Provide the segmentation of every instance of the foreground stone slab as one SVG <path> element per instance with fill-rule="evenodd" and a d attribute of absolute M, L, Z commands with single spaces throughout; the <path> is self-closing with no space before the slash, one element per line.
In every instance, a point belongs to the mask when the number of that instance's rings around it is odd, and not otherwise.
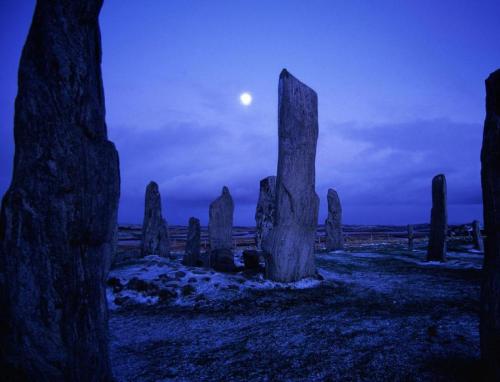
<path fill-rule="evenodd" d="M 500 69 L 489 76 L 486 82 L 486 109 L 481 156 L 481 172 L 485 238 L 484 243 L 485 257 L 484 255 L 483 278 L 481 288 L 480 328 L 481 350 L 481 356 L 485 367 L 485 371 L 488 381 L 500 380 L 500 206 Z"/>
<path fill-rule="evenodd" d="M 333 189 L 329 189 L 327 194 L 328 210 L 328 216 L 325 222 L 326 242 L 326 247 L 327 251 L 343 250 L 344 246 L 344 241 L 342 229 L 342 209 L 339 197 L 337 192 Z"/>
<path fill-rule="evenodd" d="M 315 92 L 295 78 L 288 71 L 282 70 L 279 80 L 278 128 L 279 142 L 278 163 L 276 185 L 276 213 L 274 225 L 270 233 L 264 240 L 263 249 L 270 255 L 266 255 L 266 277 L 272 280 L 283 282 L 292 282 L 306 277 L 315 276 L 316 272 L 313 252 L 318 218 L 319 199 L 315 191 L 315 163 L 318 128 L 317 96 Z"/>
<path fill-rule="evenodd" d="M 212 267 L 217 270 L 226 271 L 232 271 L 236 268 L 234 264 L 234 258 L 232 250 L 233 245 L 232 240 L 232 230 L 233 224 L 234 204 L 228 188 L 225 185 L 222 190 L 222 194 L 210 204 L 209 211 L 209 223 L 208 228 L 210 248 L 210 262 Z"/>
<path fill-rule="evenodd" d="M 260 180 L 260 189 L 258 202 L 257 204 L 255 217 L 256 223 L 256 248 L 261 251 L 263 240 L 269 233 L 273 226 L 275 218 L 276 188 L 276 176 L 270 176 Z"/>
<path fill-rule="evenodd" d="M 168 257 L 170 254 L 170 246 L 168 230 L 168 226 L 162 215 L 161 197 L 157 183 L 152 181 L 147 185 L 145 196 L 145 206 L 143 223 L 141 256 L 155 255 L 164 257 Z"/>
<path fill-rule="evenodd" d="M 30 29 L 21 57 L 15 111 L 15 156 L 12 182 L 3 199 L 0 222 L 0 367 L 3 380 L 62 381 L 110 381 L 112 377 L 108 351 L 107 306 L 105 283 L 113 253 L 120 185 L 118 155 L 113 144 L 107 138 L 104 97 L 101 75 L 101 49 L 98 19 L 102 1 L 92 0 L 38 0 Z"/>
<path fill-rule="evenodd" d="M 446 255 L 447 218 L 447 195 L 446 180 L 444 175 L 440 174 L 433 178 L 432 185 L 432 198 L 431 221 L 427 257 L 427 261 L 445 261 Z"/>

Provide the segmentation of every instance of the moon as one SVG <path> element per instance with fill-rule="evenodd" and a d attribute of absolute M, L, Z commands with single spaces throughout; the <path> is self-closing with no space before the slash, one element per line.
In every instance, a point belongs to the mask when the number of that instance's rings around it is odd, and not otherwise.
<path fill-rule="evenodd" d="M 240 100 L 241 104 L 245 106 L 249 106 L 252 102 L 252 96 L 250 93 L 246 92 L 245 92 L 240 95 Z"/>

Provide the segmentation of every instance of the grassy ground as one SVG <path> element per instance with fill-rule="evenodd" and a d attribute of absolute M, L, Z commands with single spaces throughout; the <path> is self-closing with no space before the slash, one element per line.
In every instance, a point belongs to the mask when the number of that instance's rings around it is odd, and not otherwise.
<path fill-rule="evenodd" d="M 210 271 L 181 267 L 178 260 L 145 260 L 119 268 L 111 273 L 115 292 L 108 291 L 112 307 L 110 321 L 112 362 L 117 379 L 121 381 L 365 381 L 456 381 L 477 380 L 479 352 L 478 317 L 479 280 L 482 256 L 459 247 L 460 252 L 451 252 L 446 264 L 424 263 L 425 251 L 408 252 L 400 245 L 393 243 L 352 247 L 348 251 L 317 255 L 317 264 L 324 281 L 310 281 L 289 286 L 271 283 L 251 274 L 222 275 Z M 141 279 L 142 274 L 146 284 L 127 283 L 133 278 Z"/>

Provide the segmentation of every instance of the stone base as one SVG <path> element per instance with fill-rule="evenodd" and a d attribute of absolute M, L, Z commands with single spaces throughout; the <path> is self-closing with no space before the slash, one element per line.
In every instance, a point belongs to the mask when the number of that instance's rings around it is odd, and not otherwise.
<path fill-rule="evenodd" d="M 212 268 L 218 271 L 225 272 L 236 272 L 237 268 L 234 263 L 234 259 L 232 251 L 228 249 L 217 249 L 210 252 L 210 264 Z"/>

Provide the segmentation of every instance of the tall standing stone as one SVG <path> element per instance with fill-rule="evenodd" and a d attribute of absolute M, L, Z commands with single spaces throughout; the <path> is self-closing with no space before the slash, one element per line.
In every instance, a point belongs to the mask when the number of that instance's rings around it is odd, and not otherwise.
<path fill-rule="evenodd" d="M 185 252 L 182 263 L 188 266 L 196 266 L 200 265 L 200 240 L 201 236 L 200 223 L 199 219 L 192 217 L 189 220 L 187 236 L 186 241 Z"/>
<path fill-rule="evenodd" d="M 107 381 L 112 379 L 108 349 L 107 306 L 105 282 L 111 261 L 120 187 L 118 155 L 113 144 L 108 140 L 105 119 L 105 105 L 101 74 L 101 48 L 98 18 L 103 0 L 38 0 L 20 62 L 14 124 L 15 146 L 14 170 L 11 184 L 2 201 L 0 224 L 0 366 L 3 379 L 49 381 Z"/>
<path fill-rule="evenodd" d="M 481 354 L 488 380 L 500 380 L 500 70 L 496 70 L 486 81 L 486 115 L 484 127 L 481 157 L 482 166 L 481 171 L 483 202 L 484 226 L 485 238 L 484 243 L 485 251 L 480 303 L 480 332 Z"/>
<path fill-rule="evenodd" d="M 315 92 L 292 76 L 288 71 L 284 70 L 280 73 L 279 84 L 278 127 L 279 139 L 279 147 L 276 186 L 276 214 L 273 228 L 263 243 L 263 248 L 268 254 L 266 258 L 266 277 L 276 281 L 287 282 L 295 281 L 305 277 L 314 276 L 316 272 L 313 252 L 318 218 L 319 199 L 315 191 L 315 160 L 318 129 L 317 96 Z"/>
<path fill-rule="evenodd" d="M 327 218 L 325 222 L 326 242 L 326 250 L 331 251 L 340 250 L 344 248 L 344 241 L 342 229 L 342 209 L 339 197 L 337 192 L 333 189 L 329 189 L 327 194 L 328 210 L 328 214 Z"/>
<path fill-rule="evenodd" d="M 260 188 L 259 197 L 256 209 L 255 217 L 256 223 L 256 248 L 260 251 L 262 248 L 262 244 L 263 240 L 269 233 L 273 226 L 275 213 L 276 191 L 276 176 L 270 176 L 260 180 Z"/>
<path fill-rule="evenodd" d="M 474 220 L 472 223 L 472 235 L 474 248 L 479 251 L 484 252 L 483 238 L 482 237 L 480 224 L 478 220 Z"/>
<path fill-rule="evenodd" d="M 414 229 L 413 225 L 409 225 L 407 226 L 408 236 L 408 249 L 409 251 L 413 251 L 414 247 Z"/>
<path fill-rule="evenodd" d="M 431 219 L 429 239 L 427 254 L 427 261 L 445 261 L 446 253 L 447 220 L 447 193 L 446 180 L 444 175 L 440 174 L 433 178 L 432 183 L 432 200 Z"/>
<path fill-rule="evenodd" d="M 222 194 L 210 204 L 209 211 L 209 223 L 208 228 L 210 248 L 210 262 L 212 267 L 217 270 L 224 271 L 232 271 L 235 269 L 234 260 L 232 249 L 232 236 L 234 204 L 228 188 L 224 186 L 222 190 Z"/>
<path fill-rule="evenodd" d="M 142 234 L 142 243 L 141 256 L 155 255 L 163 257 L 169 256 L 170 252 L 170 247 L 168 230 L 168 226 L 162 215 L 161 198 L 157 183 L 152 181 L 147 185 L 145 196 L 145 205 Z"/>

